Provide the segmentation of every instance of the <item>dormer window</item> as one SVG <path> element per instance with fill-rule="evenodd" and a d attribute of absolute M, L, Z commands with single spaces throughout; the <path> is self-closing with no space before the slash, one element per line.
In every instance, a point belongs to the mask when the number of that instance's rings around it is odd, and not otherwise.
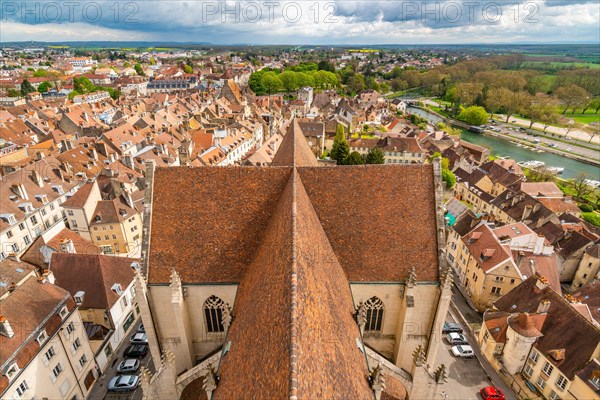
<path fill-rule="evenodd" d="M 47 204 L 48 202 L 47 196 L 44 194 L 37 194 L 39 195 L 35 195 L 35 197 L 36 199 L 44 204 Z"/>
<path fill-rule="evenodd" d="M 85 292 L 83 291 L 77 291 L 79 292 L 75 293 L 74 299 L 77 305 L 81 305 L 83 302 L 85 296 Z"/>
<path fill-rule="evenodd" d="M 115 283 L 112 287 L 111 290 L 112 290 L 120 296 L 123 292 L 121 285 L 119 283 Z"/>
<path fill-rule="evenodd" d="M 59 194 L 61 195 L 64 194 L 64 189 L 63 191 L 62 185 L 53 185 L 52 188 L 55 191 Z"/>
<path fill-rule="evenodd" d="M 5 375 L 9 380 L 9 381 L 16 376 L 20 369 L 17 364 L 18 363 L 14 362 L 7 368 Z"/>
<path fill-rule="evenodd" d="M 14 214 L 6 213 L 4 214 L 0 214 L 0 218 L 4 220 L 10 225 L 12 225 L 16 223 L 16 218 L 15 220 Z"/>
<path fill-rule="evenodd" d="M 95 218 L 95 222 L 99 222 L 98 223 L 102 221 L 102 219 L 101 215 L 96 215 Z"/>
<path fill-rule="evenodd" d="M 66 306 L 63 306 L 60 311 L 59 314 L 61 318 L 66 318 L 64 317 L 68 314 L 68 310 Z"/>
<path fill-rule="evenodd" d="M 47 338 L 46 332 L 45 330 L 41 332 L 40 332 L 37 337 L 36 339 L 40 345 L 43 345 Z"/>
<path fill-rule="evenodd" d="M 24 212 L 29 213 L 34 211 L 34 209 L 31 203 L 21 203 L 20 205 L 19 203 L 19 208 L 24 211 Z"/>

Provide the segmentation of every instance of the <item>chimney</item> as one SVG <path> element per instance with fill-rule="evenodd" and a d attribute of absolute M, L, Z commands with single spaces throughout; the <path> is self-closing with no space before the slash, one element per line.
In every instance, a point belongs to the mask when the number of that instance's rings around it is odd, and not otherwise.
<path fill-rule="evenodd" d="M 98 160 L 98 154 L 96 149 L 92 147 L 90 151 L 90 155 L 93 160 Z"/>
<path fill-rule="evenodd" d="M 55 284 L 55 278 L 53 272 L 47 269 L 44 269 L 42 275 L 46 281 L 52 284 Z"/>
<path fill-rule="evenodd" d="M 43 159 L 45 156 L 46 155 L 42 152 L 38 152 L 36 155 L 36 158 L 38 161 Z"/>
<path fill-rule="evenodd" d="M 542 277 L 538 275 L 537 278 L 535 285 L 537 289 L 538 289 L 541 291 L 545 289 L 548 285 L 546 280 Z"/>
<path fill-rule="evenodd" d="M 65 238 L 60 241 L 60 245 L 61 251 L 65 253 L 69 253 L 73 254 L 76 253 L 75 247 L 72 240 L 67 238 Z"/>
<path fill-rule="evenodd" d="M 123 196 L 127 205 L 133 209 L 135 209 L 133 199 L 129 190 L 123 190 Z"/>
<path fill-rule="evenodd" d="M 542 299 L 538 305 L 536 312 L 539 313 L 547 313 L 550 307 L 551 303 L 549 300 L 545 299 Z"/>
<path fill-rule="evenodd" d="M 15 282 L 11 282 L 11 283 L 8 287 L 7 289 L 9 293 L 12 293 L 17 287 L 16 283 Z"/>
<path fill-rule="evenodd" d="M 523 221 L 527 219 L 531 214 L 533 209 L 533 206 L 529 205 L 526 205 L 523 210 L 522 218 L 521 220 Z"/>
<path fill-rule="evenodd" d="M 512 198 L 511 207 L 516 205 L 519 201 L 520 200 L 518 196 L 515 196 Z"/>
<path fill-rule="evenodd" d="M 541 207 L 541 203 L 537 202 L 536 202 L 533 207 L 533 209 L 532 213 L 535 214 Z"/>
<path fill-rule="evenodd" d="M 36 170 L 32 171 L 32 178 L 35 183 L 40 187 L 42 187 L 44 186 L 44 182 L 42 177 Z"/>
<path fill-rule="evenodd" d="M 0 334 L 10 339 L 14 336 L 14 332 L 10 324 L 6 318 L 2 315 L 0 315 Z"/>
<path fill-rule="evenodd" d="M 12 184 L 12 189 L 14 193 L 24 200 L 28 200 L 28 196 L 24 186 L 22 183 Z"/>

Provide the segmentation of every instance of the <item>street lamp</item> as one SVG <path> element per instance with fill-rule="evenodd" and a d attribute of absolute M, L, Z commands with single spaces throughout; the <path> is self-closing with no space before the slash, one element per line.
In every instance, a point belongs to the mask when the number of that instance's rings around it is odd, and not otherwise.
<path fill-rule="evenodd" d="M 443 400 L 447 400 L 448 396 L 449 395 L 445 392 L 447 391 L 443 391 L 441 392 L 442 398 Z"/>

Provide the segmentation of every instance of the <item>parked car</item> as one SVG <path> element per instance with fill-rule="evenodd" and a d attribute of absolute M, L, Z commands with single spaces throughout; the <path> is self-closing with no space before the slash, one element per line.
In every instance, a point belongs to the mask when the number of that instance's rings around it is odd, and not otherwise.
<path fill-rule="evenodd" d="M 451 347 L 451 350 L 454 356 L 459 357 L 466 358 L 470 358 L 474 357 L 474 352 L 471 346 L 467 345 L 459 345 Z"/>
<path fill-rule="evenodd" d="M 145 330 L 143 322 L 142 324 L 141 322 L 138 326 L 136 331 L 139 332 L 145 333 Z"/>
<path fill-rule="evenodd" d="M 519 130 L 524 131 L 526 131 L 526 128 L 524 127 L 520 127 Z"/>
<path fill-rule="evenodd" d="M 442 331 L 443 334 L 446 334 L 454 332 L 457 333 L 463 333 L 463 330 L 461 326 L 455 323 L 451 322 L 445 322 Z"/>
<path fill-rule="evenodd" d="M 137 344 L 147 344 L 147 337 L 145 333 L 139 332 L 131 336 L 130 341 L 130 343 Z"/>
<path fill-rule="evenodd" d="M 111 379 L 108 385 L 108 390 L 110 391 L 127 392 L 135 390 L 139 384 L 139 377 L 135 375 L 120 375 Z"/>
<path fill-rule="evenodd" d="M 552 147 L 557 147 L 557 144 L 555 143 L 550 143 L 549 146 Z"/>
<path fill-rule="evenodd" d="M 468 344 L 467 338 L 463 335 L 464 334 L 452 332 L 447 335 L 446 338 L 449 344 L 454 345 Z"/>
<path fill-rule="evenodd" d="M 121 362 L 117 368 L 117 372 L 120 373 L 132 373 L 137 372 L 140 366 L 140 359 L 126 358 Z"/>
<path fill-rule="evenodd" d="M 505 400 L 505 397 L 503 393 L 500 389 L 493 386 L 489 386 L 481 389 L 480 392 L 481 395 L 484 400 Z"/>
<path fill-rule="evenodd" d="M 127 358 L 141 358 L 145 357 L 148 352 L 148 346 L 145 344 L 134 344 L 127 347 L 124 353 L 124 357 Z"/>

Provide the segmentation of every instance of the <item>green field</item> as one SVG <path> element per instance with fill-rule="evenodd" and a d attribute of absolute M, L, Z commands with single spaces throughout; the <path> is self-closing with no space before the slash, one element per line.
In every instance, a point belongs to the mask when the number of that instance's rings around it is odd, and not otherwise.
<path fill-rule="evenodd" d="M 593 63 L 569 62 L 548 62 L 530 61 L 526 61 L 521 64 L 521 68 L 526 69 L 551 70 L 574 69 L 578 69 L 589 68 L 593 69 L 600 68 L 600 64 Z"/>
<path fill-rule="evenodd" d="M 586 113 L 585 115 L 581 114 L 569 114 L 567 113 L 563 115 L 568 118 L 572 119 L 579 123 L 586 124 L 593 123 L 591 122 L 596 122 L 600 123 L 600 114 L 594 114 Z"/>

